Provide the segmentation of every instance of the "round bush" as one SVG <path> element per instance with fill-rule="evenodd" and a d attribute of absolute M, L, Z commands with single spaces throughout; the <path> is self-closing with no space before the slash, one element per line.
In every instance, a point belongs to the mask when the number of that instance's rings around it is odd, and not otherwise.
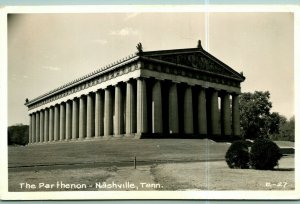
<path fill-rule="evenodd" d="M 261 138 L 262 139 L 256 139 L 253 144 L 250 153 L 250 164 L 252 168 L 256 169 L 267 170 L 272 170 L 276 165 L 277 167 L 279 159 L 283 156 L 281 155 L 280 149 L 277 145 L 277 144 L 270 140 Z"/>
<path fill-rule="evenodd" d="M 225 157 L 227 164 L 230 168 L 237 168 L 244 169 L 249 168 L 249 154 L 248 145 L 246 141 L 244 141 L 240 140 L 233 143 L 232 144 L 227 151 Z"/>

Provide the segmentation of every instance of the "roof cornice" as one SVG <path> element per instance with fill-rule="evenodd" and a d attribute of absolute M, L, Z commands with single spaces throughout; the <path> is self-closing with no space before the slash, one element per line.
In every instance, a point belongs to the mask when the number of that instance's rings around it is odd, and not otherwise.
<path fill-rule="evenodd" d="M 132 54 L 120 60 L 115 61 L 115 62 L 108 65 L 104 66 L 99 69 L 81 77 L 76 79 L 57 88 L 50 91 L 31 100 L 25 103 L 24 105 L 29 106 L 35 103 L 48 97 L 52 96 L 65 90 L 73 87 L 81 83 L 85 82 L 98 76 L 104 74 L 113 70 L 117 68 L 137 60 L 140 58 L 138 55 L 134 54 Z"/>

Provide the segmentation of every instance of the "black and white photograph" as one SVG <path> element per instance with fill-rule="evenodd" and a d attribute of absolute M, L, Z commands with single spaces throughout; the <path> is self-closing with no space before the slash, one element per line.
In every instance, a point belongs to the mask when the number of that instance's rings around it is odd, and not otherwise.
<path fill-rule="evenodd" d="M 4 169 L 7 173 L 7 192 L 3 193 L 4 199 L 13 199 L 16 194 L 25 199 L 204 199 L 299 198 L 299 178 L 295 158 L 296 152 L 295 111 L 295 48 L 297 12 L 293 9 L 255 10 L 253 6 L 249 11 L 223 8 L 207 10 L 203 7 L 184 6 L 180 7 L 164 6 L 100 6 L 95 10 L 59 7 L 44 8 L 30 7 L 25 9 L 15 8 L 6 10 L 7 40 L 7 134 L 4 154 L 8 158 Z"/>

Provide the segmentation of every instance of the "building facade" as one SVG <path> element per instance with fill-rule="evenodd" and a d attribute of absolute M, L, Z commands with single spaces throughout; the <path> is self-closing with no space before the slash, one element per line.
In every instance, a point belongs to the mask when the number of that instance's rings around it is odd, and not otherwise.
<path fill-rule="evenodd" d="M 208 137 L 223 138 L 240 135 L 240 118 L 238 97 L 241 91 L 240 84 L 246 78 L 204 50 L 199 40 L 198 48 L 153 51 L 143 52 L 141 44 L 137 46 L 137 53 L 102 68 L 36 98 L 31 100 L 26 100 L 25 104 L 28 108 L 30 121 L 29 132 L 29 144 L 50 142 L 87 140 L 124 137 L 125 138 L 145 138 L 149 137 L 156 138 L 166 137 L 197 138 Z"/>

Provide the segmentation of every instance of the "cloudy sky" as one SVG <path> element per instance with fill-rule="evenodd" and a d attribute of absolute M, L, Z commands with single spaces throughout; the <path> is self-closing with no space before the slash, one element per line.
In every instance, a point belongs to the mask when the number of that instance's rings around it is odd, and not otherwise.
<path fill-rule="evenodd" d="M 256 90 L 270 90 L 273 104 L 273 110 L 287 117 L 294 115 L 293 64 L 293 14 L 289 13 L 209 13 L 208 18 L 208 27 L 205 27 L 205 13 L 91 13 L 89 14 L 10 14 L 8 20 L 8 125 L 19 123 L 28 124 L 27 108 L 23 105 L 26 98 L 32 99 L 46 92 L 103 66 L 134 53 L 138 42 L 142 42 L 145 51 L 165 49 L 188 48 L 197 46 L 197 40 L 201 39 L 205 46 L 205 32 L 208 31 L 209 49 L 210 53 L 239 72 L 243 70 L 246 80 L 242 85 L 242 92 L 252 92 Z"/>

